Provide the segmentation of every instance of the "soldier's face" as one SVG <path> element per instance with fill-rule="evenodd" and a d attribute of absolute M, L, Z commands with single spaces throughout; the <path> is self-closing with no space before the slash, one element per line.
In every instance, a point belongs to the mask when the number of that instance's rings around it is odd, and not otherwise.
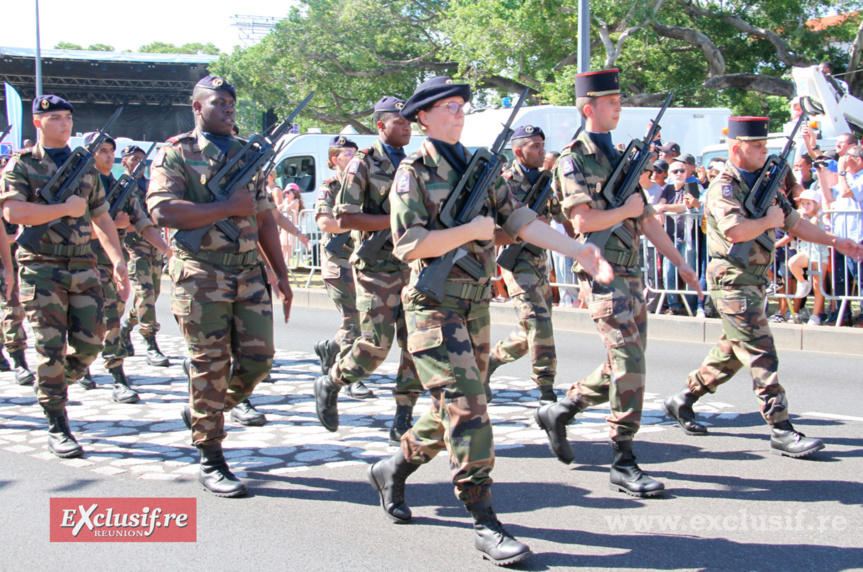
<path fill-rule="evenodd" d="M 110 172 L 114 164 L 115 149 L 109 142 L 103 142 L 97 150 L 95 154 L 94 161 L 95 166 L 98 171 L 106 176 Z"/>
<path fill-rule="evenodd" d="M 548 170 L 552 170 L 554 167 L 557 158 L 555 154 L 549 151 L 545 157 L 543 165 L 543 169 Z"/>
<path fill-rule="evenodd" d="M 45 147 L 56 148 L 65 146 L 71 136 L 73 125 L 72 113 L 67 110 L 60 110 L 37 115 L 33 120 L 34 126 L 41 130 L 42 143 Z"/>
<path fill-rule="evenodd" d="M 128 173 L 131 174 L 144 158 L 143 153 L 135 152 L 134 154 L 128 155 L 122 159 L 122 163 Z M 143 177 L 143 172 L 139 175 Z"/>
<path fill-rule="evenodd" d="M 379 129 L 383 142 L 394 147 L 400 148 L 410 143 L 411 134 L 411 123 L 397 114 L 393 113 L 386 116 L 384 121 L 378 122 Z"/>
<path fill-rule="evenodd" d="M 235 99 L 229 94 L 223 91 L 211 90 L 205 90 L 193 103 L 193 110 L 199 127 L 204 131 L 217 135 L 231 135 L 235 120 Z"/>
<path fill-rule="evenodd" d="M 768 152 L 767 144 L 767 140 L 758 140 L 756 141 L 735 141 L 732 145 L 732 153 L 738 161 L 738 166 L 750 172 L 755 172 L 761 169 L 765 165 Z"/>
<path fill-rule="evenodd" d="M 586 112 L 588 119 L 592 121 L 592 130 L 598 132 L 609 132 L 614 130 L 618 124 L 622 107 L 620 95 L 608 95 L 596 98 L 594 102 L 586 106 Z"/>
<path fill-rule="evenodd" d="M 458 95 L 437 101 L 430 109 L 420 111 L 418 116 L 421 122 L 426 128 L 426 132 L 429 137 L 451 144 L 459 143 L 464 124 L 465 114 L 461 107 L 465 103 L 463 98 Z M 450 113 L 448 103 L 458 103 L 458 108 L 455 113 Z"/>
<path fill-rule="evenodd" d="M 339 172 L 344 172 L 350 162 L 356 153 L 356 149 L 349 147 L 344 148 L 340 149 L 339 153 L 333 158 Z"/>
<path fill-rule="evenodd" d="M 545 159 L 545 148 L 543 138 L 539 136 L 535 136 L 525 139 L 522 145 L 518 150 L 519 159 L 524 166 L 533 169 L 538 169 L 542 167 Z"/>

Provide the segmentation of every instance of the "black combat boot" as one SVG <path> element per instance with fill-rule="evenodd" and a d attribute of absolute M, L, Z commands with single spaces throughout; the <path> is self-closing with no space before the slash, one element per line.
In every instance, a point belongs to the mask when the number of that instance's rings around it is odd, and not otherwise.
<path fill-rule="evenodd" d="M 147 345 L 146 357 L 149 364 L 156 367 L 169 367 L 169 360 L 160 350 L 157 344 L 155 333 L 150 336 L 145 338 Z"/>
<path fill-rule="evenodd" d="M 794 429 L 790 421 L 786 420 L 771 426 L 771 453 L 776 455 L 797 458 L 805 457 L 824 448 L 824 444 L 821 440 L 807 437 Z"/>
<path fill-rule="evenodd" d="M 89 367 L 81 379 L 77 380 L 77 384 L 84 388 L 86 390 L 91 390 L 96 388 L 96 384 L 91 375 Z"/>
<path fill-rule="evenodd" d="M 19 349 L 10 352 L 10 356 L 12 359 L 15 366 L 15 376 L 16 382 L 20 385 L 31 385 L 35 380 L 35 376 L 33 372 L 29 370 L 25 356 L 25 349 Z"/>
<path fill-rule="evenodd" d="M 570 464 L 574 461 L 575 457 L 566 435 L 566 425 L 584 408 L 566 396 L 562 401 L 540 407 L 534 414 L 536 421 L 540 428 L 546 431 L 549 439 L 549 445 L 552 452 L 560 461 L 566 464 Z"/>
<path fill-rule="evenodd" d="M 366 386 L 360 381 L 347 385 L 346 390 L 347 395 L 352 398 L 361 400 L 374 398 L 374 392 Z"/>
<path fill-rule="evenodd" d="M 182 408 L 181 413 L 181 417 L 187 429 L 192 430 L 192 420 L 190 407 L 187 405 Z"/>
<path fill-rule="evenodd" d="M 661 495 L 664 490 L 664 484 L 651 478 L 640 469 L 636 462 L 636 458 L 632 451 L 632 440 L 612 441 L 614 456 L 610 474 L 610 486 L 611 490 L 622 492 L 637 497 L 651 497 Z"/>
<path fill-rule="evenodd" d="M 128 381 L 125 375 L 122 365 L 108 369 L 114 380 L 114 384 L 112 392 L 112 398 L 114 402 L 130 404 L 136 403 L 140 400 L 138 393 L 129 386 Z"/>
<path fill-rule="evenodd" d="M 262 426 L 267 423 L 267 419 L 264 414 L 256 410 L 247 399 L 237 404 L 231 411 L 230 415 L 231 419 L 245 426 Z"/>
<path fill-rule="evenodd" d="M 316 413 L 322 425 L 329 431 L 333 432 L 337 431 L 339 426 L 338 397 L 341 387 L 335 384 L 327 374 L 316 379 L 313 386 L 316 403 Z"/>
<path fill-rule="evenodd" d="M 314 351 L 321 361 L 321 369 L 323 375 L 329 375 L 331 369 L 339 355 L 339 343 L 331 339 L 329 340 L 322 340 L 317 342 L 314 347 Z"/>
<path fill-rule="evenodd" d="M 699 397 L 692 393 L 688 387 L 684 387 L 680 392 L 668 398 L 663 402 L 662 409 L 671 419 L 675 420 L 687 435 L 700 436 L 707 435 L 707 428 L 697 422 L 693 408 Z"/>
<path fill-rule="evenodd" d="M 72 434 L 69 425 L 66 410 L 61 410 L 45 410 L 45 415 L 48 422 L 49 430 L 48 429 L 49 436 L 48 447 L 51 453 L 61 458 L 73 458 L 83 456 L 83 450 Z"/>
<path fill-rule="evenodd" d="M 481 552 L 484 558 L 499 566 L 505 566 L 519 562 L 530 556 L 531 552 L 528 546 L 514 538 L 497 518 L 489 498 L 475 503 L 464 505 L 474 518 L 475 542 L 475 548 Z"/>
<path fill-rule="evenodd" d="M 131 333 L 134 327 L 124 318 L 121 323 L 121 328 L 120 332 L 121 338 L 121 345 L 126 352 L 127 356 L 132 357 L 135 355 L 134 347 L 131 340 Z"/>
<path fill-rule="evenodd" d="M 420 465 L 412 464 L 405 457 L 400 450 L 393 456 L 385 460 L 378 461 L 368 469 L 368 478 L 371 485 L 379 494 L 383 510 L 395 523 L 400 524 L 410 522 L 412 514 L 410 508 L 404 499 L 405 491 L 405 482 L 408 476 L 417 470 Z"/>
<path fill-rule="evenodd" d="M 2 347 L 0 347 L 0 372 L 6 372 L 11 371 L 10 365 L 6 358 L 2 352 Z"/>
<path fill-rule="evenodd" d="M 198 445 L 201 457 L 200 470 L 198 479 L 203 488 L 216 496 L 230 498 L 245 496 L 247 491 L 245 486 L 230 470 L 223 454 L 221 443 L 211 445 Z"/>
<path fill-rule="evenodd" d="M 413 406 L 403 405 L 399 405 L 396 410 L 392 426 L 389 433 L 389 445 L 394 446 L 400 446 L 401 437 L 412 427 L 412 422 Z"/>
<path fill-rule="evenodd" d="M 546 385 L 540 385 L 540 405 L 546 405 L 556 403 L 558 399 L 552 384 Z"/>

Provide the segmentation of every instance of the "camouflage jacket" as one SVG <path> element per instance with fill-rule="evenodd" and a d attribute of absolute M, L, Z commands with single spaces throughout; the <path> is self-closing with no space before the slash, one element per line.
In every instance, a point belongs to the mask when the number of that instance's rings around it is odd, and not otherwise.
<path fill-rule="evenodd" d="M 503 172 L 502 177 L 506 180 L 509 190 L 518 201 L 524 202 L 526 196 L 533 186 L 528 179 L 524 166 L 517 161 L 514 161 L 511 166 Z M 558 222 L 563 223 L 567 220 L 563 214 L 559 199 L 553 193 L 549 200 L 549 208 L 548 215 Z M 526 249 L 522 249 L 517 260 L 524 260 L 536 264 L 543 257 L 538 257 Z"/>
<path fill-rule="evenodd" d="M 17 200 L 39 204 L 48 204 L 37 193 L 59 169 L 41 145 L 37 144 L 33 147 L 20 150 L 9 163 L 4 172 L 4 183 L 0 197 L 0 207 L 7 200 Z M 47 249 L 54 245 L 74 246 L 89 245 L 92 236 L 91 219 L 107 212 L 109 208 L 105 200 L 105 192 L 97 171 L 93 170 L 84 175 L 75 193 L 87 200 L 88 208 L 83 216 L 78 218 L 64 217 L 58 220 L 71 229 L 72 233 L 71 240 L 67 241 L 50 227 L 41 240 L 41 246 Z M 95 254 L 88 248 L 88 252 L 70 257 L 43 253 L 32 253 L 23 248 L 18 248 L 18 261 L 51 262 L 64 262 L 68 260 L 96 260 Z"/>
<path fill-rule="evenodd" d="M 738 268 L 727 256 L 732 244 L 725 236 L 728 231 L 747 218 L 745 209 L 743 205 L 750 190 L 737 168 L 729 160 L 724 171 L 711 182 L 706 195 L 704 210 L 706 220 L 708 253 L 710 258 L 708 269 L 708 281 L 711 286 L 762 285 L 767 283 L 766 267 L 772 265 L 775 253 L 774 249 L 768 250 L 756 242 L 752 245 L 747 268 Z M 783 229 L 788 232 L 801 217 L 781 192 L 777 197 L 777 204 L 782 208 L 785 218 Z M 771 228 L 767 233 L 775 239 L 775 232 Z"/>
<path fill-rule="evenodd" d="M 117 229 L 118 238 L 121 242 L 131 234 L 140 234 L 145 229 L 150 226 L 154 226 L 152 221 L 145 211 L 141 203 L 140 194 L 132 193 L 123 208 L 120 212 L 125 212 L 129 217 L 131 226 L 124 229 Z M 112 266 L 111 262 L 98 239 L 94 238 L 91 241 L 91 246 L 97 257 L 97 264 L 107 266 Z M 115 181 L 112 174 L 110 178 L 113 184 Z M 130 228 L 136 232 L 129 233 Z"/>
<path fill-rule="evenodd" d="M 137 180 L 137 185 L 136 190 L 133 194 L 133 199 L 129 203 L 136 202 L 142 210 L 145 217 L 149 220 L 149 214 L 145 204 L 147 191 L 149 184 L 149 178 L 142 177 Z M 146 241 L 139 230 L 135 227 L 134 232 L 125 232 L 124 243 L 128 248 L 143 247 L 155 249 L 150 243 Z M 149 225 L 153 225 L 152 220 Z"/>
<path fill-rule="evenodd" d="M 150 182 L 146 198 L 147 211 L 151 213 L 155 206 L 166 200 L 183 200 L 201 204 L 212 202 L 214 197 L 207 187 L 207 182 L 231 159 L 238 153 L 244 144 L 242 139 L 231 137 L 228 153 L 222 153 L 217 146 L 208 140 L 197 130 L 171 138 L 166 146 L 162 147 L 153 162 Z M 258 228 L 255 214 L 244 217 L 233 216 L 229 218 L 240 230 L 238 241 L 232 241 L 214 225 L 202 239 L 201 250 L 231 253 L 243 253 L 257 249 Z M 257 213 L 274 208 L 267 196 L 263 185 L 255 178 L 247 186 L 256 192 Z M 236 167 L 243 166 L 241 161 Z M 228 179 L 234 174 L 229 172 Z M 179 246 L 174 242 L 174 249 Z"/>
<path fill-rule="evenodd" d="M 587 132 L 583 132 L 564 149 L 555 166 L 553 184 L 556 194 L 561 197 L 564 213 L 568 218 L 571 208 L 583 204 L 588 204 L 592 209 L 605 210 L 609 208 L 609 204 L 601 194 L 602 186 L 614 170 L 612 163 L 590 138 Z M 616 274 L 629 275 L 636 275 L 640 273 L 637 264 L 624 266 L 614 263 L 622 257 L 637 258 L 640 247 L 641 223 L 646 217 L 654 215 L 655 211 L 643 191 L 641 191 L 646 206 L 642 215 L 637 219 L 627 219 L 623 223 L 629 230 L 634 238 L 631 244 L 624 244 L 615 234 L 610 237 L 602 253 L 610 262 Z M 584 243 L 585 236 L 578 234 L 576 238 Z M 616 159 L 620 160 L 621 154 L 615 150 Z"/>
<path fill-rule="evenodd" d="M 384 149 L 379 139 L 373 146 L 358 152 L 349 164 L 334 209 L 334 215 L 365 213 L 370 214 L 385 214 L 390 212 L 389 192 L 396 172 L 395 167 Z M 391 243 L 386 243 L 376 264 L 370 267 L 363 261 L 354 256 L 351 260 L 358 270 L 373 272 L 401 272 L 405 267 L 405 263 L 393 256 Z M 372 232 L 359 232 L 354 234 L 358 244 L 371 236 Z"/>
<path fill-rule="evenodd" d="M 342 184 L 337 175 L 324 181 L 320 186 L 315 205 L 315 216 L 324 215 L 334 216 L 334 210 L 335 202 L 340 191 Z M 346 243 L 341 256 L 342 260 L 347 260 L 353 251 L 354 245 L 353 238 L 350 238 Z M 322 233 L 321 254 L 326 260 L 330 258 L 329 252 L 323 247 L 334 235 L 327 233 Z"/>
<path fill-rule="evenodd" d="M 458 182 L 459 177 L 449 164 L 437 151 L 431 141 L 425 140 L 418 151 L 401 162 L 390 195 L 392 209 L 391 222 L 395 245 L 394 254 L 403 260 L 427 237 L 430 231 L 444 228 L 437 219 L 440 209 Z M 513 241 L 520 241 L 517 234 L 526 225 L 536 219 L 536 214 L 518 201 L 509 190 L 507 180 L 499 176 L 490 193 L 490 214 Z M 468 252 L 481 263 L 485 271 L 480 283 L 486 283 L 494 275 L 496 267 L 493 241 L 485 247 L 474 241 L 464 245 Z M 456 265 L 447 279 L 452 281 L 475 282 L 477 281 Z M 416 260 L 411 263 L 413 282 L 427 261 Z M 470 162 L 470 151 L 467 158 Z"/>

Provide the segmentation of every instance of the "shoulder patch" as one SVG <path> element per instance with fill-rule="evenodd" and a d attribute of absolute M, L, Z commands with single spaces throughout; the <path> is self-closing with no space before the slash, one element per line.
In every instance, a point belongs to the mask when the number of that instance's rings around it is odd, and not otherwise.
<path fill-rule="evenodd" d="M 165 147 L 163 147 L 158 151 L 157 155 L 153 161 L 152 166 L 155 167 L 160 167 L 163 165 L 166 152 Z"/>
<path fill-rule="evenodd" d="M 575 167 L 573 161 L 571 157 L 565 157 L 561 163 L 562 174 L 567 175 L 572 173 L 575 171 Z"/>
<path fill-rule="evenodd" d="M 724 199 L 732 199 L 733 197 L 733 190 L 731 185 L 728 185 L 724 184 L 722 185 L 721 186 L 721 194 Z"/>
<path fill-rule="evenodd" d="M 409 191 L 410 187 L 410 175 L 407 171 L 403 171 L 399 173 L 396 189 L 397 194 L 403 194 Z"/>
<path fill-rule="evenodd" d="M 360 157 L 358 153 L 352 160 L 348 168 L 347 173 L 352 175 L 357 173 L 363 157 Z"/>

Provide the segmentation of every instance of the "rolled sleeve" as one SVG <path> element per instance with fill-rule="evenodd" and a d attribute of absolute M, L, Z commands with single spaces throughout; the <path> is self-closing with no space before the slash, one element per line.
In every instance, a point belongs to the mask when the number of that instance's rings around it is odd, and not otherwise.
<path fill-rule="evenodd" d="M 185 177 L 179 152 L 176 148 L 162 147 L 153 163 L 152 175 L 146 197 L 146 204 L 150 213 L 162 202 L 173 200 L 183 200 L 186 186 Z"/>
<path fill-rule="evenodd" d="M 105 199 L 105 191 L 100 178 L 95 172 L 89 176 L 92 181 L 92 185 L 88 205 L 90 212 L 92 218 L 98 217 L 110 211 L 110 207 Z"/>
<path fill-rule="evenodd" d="M 791 210 L 785 217 L 783 229 L 785 232 L 789 232 L 800 219 L 801 218 L 800 213 L 796 210 Z"/>
<path fill-rule="evenodd" d="M 511 212 L 502 226 L 502 228 L 512 240 L 518 242 L 521 240 L 518 235 L 522 228 L 537 218 L 536 213 L 532 210 L 524 206 L 515 209 Z"/>

